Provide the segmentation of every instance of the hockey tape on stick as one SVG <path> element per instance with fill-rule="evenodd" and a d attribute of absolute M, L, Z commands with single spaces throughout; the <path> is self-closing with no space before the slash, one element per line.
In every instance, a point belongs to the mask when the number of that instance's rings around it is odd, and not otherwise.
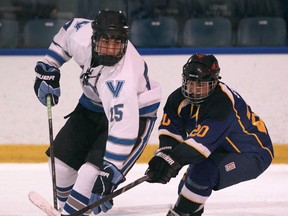
<path fill-rule="evenodd" d="M 54 149 L 52 144 L 53 142 L 53 132 L 52 115 L 52 109 L 51 100 L 51 96 L 49 93 L 46 98 L 47 100 L 47 110 L 48 118 L 49 132 L 50 150 L 51 169 L 52 180 L 53 194 L 53 200 L 54 208 L 57 209 L 58 209 L 57 202 L 57 198 L 56 181 L 56 177 L 55 164 Z"/>
<path fill-rule="evenodd" d="M 28 197 L 31 202 L 32 203 L 41 210 L 46 213 L 47 216 L 60 216 L 61 214 L 52 206 L 50 204 L 47 200 L 38 193 L 34 191 L 30 191 L 28 195 Z"/>
<path fill-rule="evenodd" d="M 105 202 L 110 200 L 119 195 L 127 191 L 149 179 L 149 177 L 145 175 L 146 176 L 144 176 L 117 190 L 110 194 L 105 196 L 101 199 L 81 209 L 74 213 L 70 214 L 70 216 L 79 216 L 83 214 L 89 210 L 94 208 Z M 65 215 L 60 215 L 63 216 Z"/>

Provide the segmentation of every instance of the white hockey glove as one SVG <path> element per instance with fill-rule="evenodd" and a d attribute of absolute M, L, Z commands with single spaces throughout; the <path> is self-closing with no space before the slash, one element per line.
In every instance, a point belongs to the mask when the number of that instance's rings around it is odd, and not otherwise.
<path fill-rule="evenodd" d="M 102 198 L 102 197 L 111 193 L 116 189 L 119 184 L 125 181 L 125 178 L 121 172 L 112 164 L 106 161 L 104 161 L 99 174 L 92 190 L 92 194 L 90 200 L 90 204 L 95 202 Z M 113 200 L 110 200 L 106 202 L 97 207 L 93 208 L 93 211 L 95 215 L 99 214 L 101 211 L 106 212 L 112 208 L 113 204 Z"/>

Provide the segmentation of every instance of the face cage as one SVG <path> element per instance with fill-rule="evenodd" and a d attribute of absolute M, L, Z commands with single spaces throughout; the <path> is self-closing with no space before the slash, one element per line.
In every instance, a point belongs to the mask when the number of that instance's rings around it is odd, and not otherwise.
<path fill-rule="evenodd" d="M 198 81 L 194 81 L 187 79 L 183 77 L 182 82 L 182 93 L 188 101 L 194 104 L 198 104 L 201 103 L 209 96 L 213 93 L 218 83 L 218 80 L 210 81 L 204 81 L 200 82 Z"/>
<path fill-rule="evenodd" d="M 119 49 L 119 53 L 116 55 L 109 55 L 103 54 L 99 52 L 102 49 L 106 49 L 109 47 L 102 46 L 101 47 L 99 43 L 100 39 L 100 36 L 96 37 L 92 37 L 92 41 L 93 47 L 94 57 L 98 63 L 99 65 L 112 66 L 119 62 L 125 54 L 126 52 L 128 41 L 125 39 L 120 39 L 122 44 L 121 43 L 121 47 Z M 116 52 L 116 47 L 114 52 L 115 54 Z"/>

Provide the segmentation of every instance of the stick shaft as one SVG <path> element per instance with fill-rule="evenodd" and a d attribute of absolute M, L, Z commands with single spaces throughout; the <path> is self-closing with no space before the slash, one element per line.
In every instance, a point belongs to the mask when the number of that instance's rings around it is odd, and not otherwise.
<path fill-rule="evenodd" d="M 57 209 L 58 209 L 57 201 L 57 197 L 56 180 L 55 162 L 53 143 L 53 132 L 52 115 L 52 110 L 51 99 L 51 95 L 47 95 L 47 110 L 48 118 L 49 132 L 50 150 L 51 169 L 52 180 L 53 194 L 53 200 L 54 208 Z"/>
<path fill-rule="evenodd" d="M 74 213 L 70 214 L 70 216 L 79 216 L 83 214 L 89 210 L 96 207 L 105 202 L 110 200 L 119 195 L 127 191 L 140 184 L 149 179 L 149 177 L 148 176 L 144 176 L 140 178 L 121 188 L 106 196 L 105 196 L 101 199 L 81 209 Z"/>

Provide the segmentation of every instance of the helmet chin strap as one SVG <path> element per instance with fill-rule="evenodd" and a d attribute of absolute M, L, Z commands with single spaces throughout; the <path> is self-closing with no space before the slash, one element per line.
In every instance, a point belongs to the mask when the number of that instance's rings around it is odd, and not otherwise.
<path fill-rule="evenodd" d="M 100 55 L 96 53 L 95 52 L 96 56 L 95 54 L 95 61 L 99 64 L 97 65 L 112 66 L 114 65 L 120 61 L 122 57 L 118 57 L 105 55 Z"/>

